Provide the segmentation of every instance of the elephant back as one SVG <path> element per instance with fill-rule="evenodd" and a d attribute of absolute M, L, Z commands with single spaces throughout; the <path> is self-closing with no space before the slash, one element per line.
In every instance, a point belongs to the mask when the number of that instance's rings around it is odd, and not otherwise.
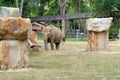
<path fill-rule="evenodd" d="M 54 42 L 58 43 L 56 42 L 61 42 L 62 38 L 62 33 L 60 29 L 52 25 L 47 26 L 50 27 L 51 27 L 51 34 L 50 32 L 51 36 L 52 38 L 53 36 Z"/>

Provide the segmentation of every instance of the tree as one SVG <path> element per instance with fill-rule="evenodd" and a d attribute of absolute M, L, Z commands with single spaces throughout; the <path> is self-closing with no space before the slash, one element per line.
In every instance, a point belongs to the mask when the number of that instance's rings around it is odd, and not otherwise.
<path fill-rule="evenodd" d="M 68 3 L 67 13 L 73 14 L 76 13 L 80 13 L 84 11 L 84 6 L 83 2 L 85 1 L 82 0 L 69 0 Z"/>
<path fill-rule="evenodd" d="M 16 5 L 17 9 L 18 7 L 19 3 L 18 5 L 18 0 L 16 0 Z"/>
<path fill-rule="evenodd" d="M 24 1 L 25 0 L 21 0 L 20 12 L 20 16 L 22 16 L 23 5 Z"/>
<path fill-rule="evenodd" d="M 46 8 L 44 13 L 45 17 L 47 15 L 58 15 L 59 13 L 59 9 L 58 0 L 51 0 L 47 2 Z"/>
<path fill-rule="evenodd" d="M 20 8 L 19 5 L 19 0 L 16 0 L 16 7 L 21 9 L 20 10 L 19 12 L 21 17 L 22 16 L 23 6 L 24 0 L 21 0 Z"/>
<path fill-rule="evenodd" d="M 119 9 L 120 9 L 120 1 L 118 0 L 89 0 L 90 4 L 90 7 L 92 7 L 92 12 L 93 12 L 97 13 L 100 17 L 104 17 L 111 16 L 111 12 L 113 9 L 115 7 Z"/>
<path fill-rule="evenodd" d="M 59 1 L 60 13 L 62 17 L 62 35 L 64 39 L 65 37 L 65 14 L 67 2 L 67 0 L 57 0 Z"/>

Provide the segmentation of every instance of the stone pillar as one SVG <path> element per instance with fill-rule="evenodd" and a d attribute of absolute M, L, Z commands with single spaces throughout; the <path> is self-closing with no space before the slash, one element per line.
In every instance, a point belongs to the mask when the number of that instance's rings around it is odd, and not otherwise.
<path fill-rule="evenodd" d="M 1 7 L 0 16 L 1 17 L 3 18 L 0 18 L 0 67 L 3 68 L 24 68 L 29 66 L 29 60 L 28 56 L 30 51 L 29 48 L 28 41 L 26 41 L 30 38 L 31 38 L 32 31 L 32 27 L 30 19 L 27 19 L 19 17 L 19 9 L 17 8 L 11 8 L 5 7 Z"/>
<path fill-rule="evenodd" d="M 87 19 L 86 22 L 86 26 L 88 38 L 88 41 L 87 50 L 93 51 L 96 50 L 100 51 L 98 50 L 107 50 L 108 48 L 108 43 L 109 39 L 108 38 L 109 34 L 108 36 L 109 32 L 108 34 L 109 30 L 112 20 L 112 18 L 93 18 L 91 19 Z"/>
<path fill-rule="evenodd" d="M 4 40 L 0 41 L 0 64 L 1 68 L 24 68 L 29 66 L 29 60 L 28 56 L 29 50 L 28 42 L 26 41 L 12 40 Z"/>

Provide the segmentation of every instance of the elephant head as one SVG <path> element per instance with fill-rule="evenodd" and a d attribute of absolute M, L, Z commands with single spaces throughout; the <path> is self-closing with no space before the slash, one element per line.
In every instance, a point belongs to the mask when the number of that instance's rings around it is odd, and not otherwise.
<path fill-rule="evenodd" d="M 51 27 L 46 27 L 44 28 L 43 28 L 41 32 L 43 35 L 43 36 L 47 36 L 50 37 L 52 29 Z"/>

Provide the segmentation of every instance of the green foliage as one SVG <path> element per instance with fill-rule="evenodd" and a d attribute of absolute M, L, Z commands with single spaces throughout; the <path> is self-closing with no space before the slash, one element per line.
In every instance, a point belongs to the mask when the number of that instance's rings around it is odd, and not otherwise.
<path fill-rule="evenodd" d="M 86 12 L 91 12 L 96 13 L 101 17 L 111 16 L 112 12 L 113 9 L 116 8 L 119 10 L 120 10 L 120 1 L 118 0 L 68 0 L 67 8 L 66 13 L 67 14 L 81 13 Z M 29 18 L 39 16 L 55 15 L 61 14 L 60 13 L 58 4 L 58 0 L 24 0 L 23 9 L 23 13 L 22 17 L 27 17 Z M 115 27 L 120 27 L 115 25 L 119 22 L 117 22 L 117 17 L 119 17 L 120 15 L 120 13 L 113 15 L 114 19 L 113 22 L 116 24 L 112 24 L 112 27 L 110 29 L 110 37 L 117 37 L 118 33 L 118 28 Z M 15 7 L 16 7 L 16 0 L 0 0 L 0 6 Z M 21 0 L 17 0 L 19 1 L 19 8 L 20 6 Z M 58 25 L 57 23 L 56 25 Z"/>
<path fill-rule="evenodd" d="M 15 0 L 0 0 L 0 6 L 4 6 L 11 7 L 15 7 L 15 5 L 16 7 Z"/>
<path fill-rule="evenodd" d="M 43 40 L 43 35 L 41 34 L 38 35 L 38 40 Z"/>
<path fill-rule="evenodd" d="M 66 13 L 69 14 L 77 13 L 86 12 L 94 12 L 100 15 L 110 15 L 112 10 L 114 9 L 112 8 L 116 8 L 115 7 L 120 10 L 120 1 L 118 0 L 68 0 L 67 8 Z M 55 15 L 59 14 L 59 11 L 58 0 L 24 0 L 23 11 L 23 17 L 31 17 L 46 15 Z M 0 0 L 0 6 L 15 7 L 16 7 L 16 0 Z M 19 5 L 20 7 L 21 0 L 17 0 L 19 1 Z"/>
<path fill-rule="evenodd" d="M 59 9 L 57 0 L 51 0 L 50 3 L 49 1 L 47 6 L 46 4 L 45 11 L 44 15 L 55 15 L 59 14 Z"/>
<path fill-rule="evenodd" d="M 92 7 L 91 11 L 92 9 L 92 13 L 93 12 L 97 13 L 99 15 L 104 16 L 102 17 L 107 16 L 111 16 L 111 11 L 115 8 L 120 9 L 120 1 L 118 0 L 89 0 L 90 2 L 89 1 L 90 7 Z"/>
<path fill-rule="evenodd" d="M 79 13 L 86 12 L 90 11 L 87 5 L 88 5 L 88 4 L 87 0 L 69 0 L 68 2 L 67 9 L 67 13 L 70 14 Z"/>
<path fill-rule="evenodd" d="M 109 31 L 109 38 L 112 39 L 118 38 L 119 32 L 119 27 L 116 27 L 114 23 L 112 23 L 112 24 Z"/>

